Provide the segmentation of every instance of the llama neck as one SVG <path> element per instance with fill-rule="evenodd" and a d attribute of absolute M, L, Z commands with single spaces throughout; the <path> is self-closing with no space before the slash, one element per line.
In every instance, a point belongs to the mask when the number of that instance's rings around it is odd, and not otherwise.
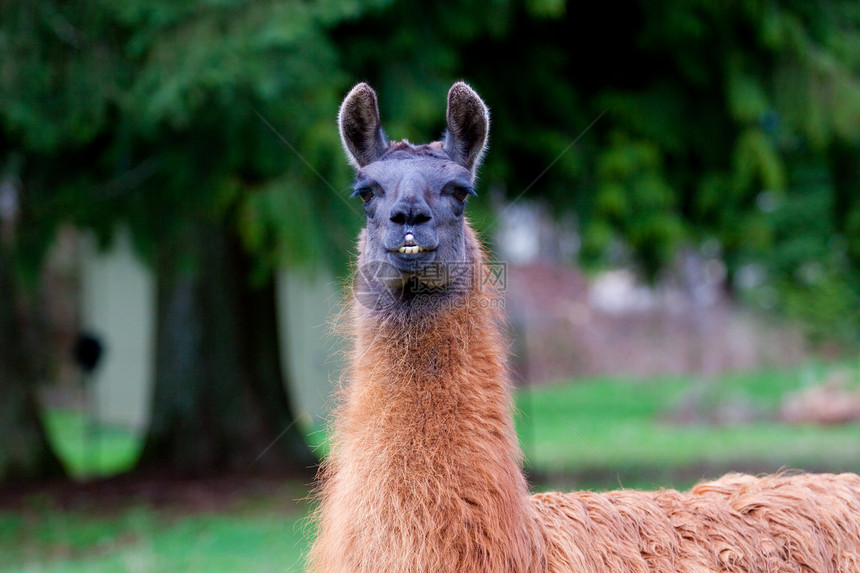
<path fill-rule="evenodd" d="M 324 503 L 321 529 L 325 537 L 327 513 L 336 507 L 339 532 L 350 531 L 344 539 L 353 540 L 354 560 L 343 569 L 401 571 L 531 571 L 542 553 L 528 502 L 528 490 L 519 466 L 521 455 L 513 429 L 510 391 L 506 376 L 504 339 L 492 299 L 483 293 L 473 291 L 452 308 L 421 316 L 400 315 L 384 317 L 359 306 L 353 309 L 356 336 L 351 379 L 335 433 Z"/>
<path fill-rule="evenodd" d="M 377 445 L 386 456 L 403 455 L 410 471 L 436 472 L 434 465 L 463 455 L 462 448 L 486 451 L 488 440 L 493 442 L 494 463 L 518 468 L 520 453 L 514 436 L 511 412 L 511 399 L 504 358 L 505 349 L 496 311 L 489 308 L 494 301 L 482 293 L 470 293 L 452 307 L 429 315 L 382 317 L 358 309 L 353 381 L 347 400 L 346 421 L 353 424 L 348 435 L 368 434 L 362 446 L 371 448 Z M 416 448 L 420 448 L 422 456 L 416 456 Z"/>

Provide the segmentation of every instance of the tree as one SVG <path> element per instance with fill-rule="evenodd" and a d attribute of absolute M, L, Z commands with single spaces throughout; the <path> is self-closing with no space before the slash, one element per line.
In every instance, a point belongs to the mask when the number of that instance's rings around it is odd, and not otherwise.
<path fill-rule="evenodd" d="M 4 397 L 0 404 L 0 432 L 4 437 L 0 452 L 0 482 L 57 476 L 64 472 L 58 459 L 49 446 L 41 423 L 36 393 L 39 376 L 33 358 L 38 355 L 34 342 L 31 306 L 22 294 L 15 268 L 15 238 L 16 208 L 14 203 L 16 191 L 13 183 L 7 180 L 0 183 L 0 194 L 3 204 L 0 208 L 0 299 L 5 303 L 0 306 L 0 394 Z"/>
<path fill-rule="evenodd" d="M 190 10 L 165 1 L 127 12 L 119 9 L 132 33 L 130 43 L 140 47 L 134 79 L 125 102 L 134 133 L 150 133 L 127 150 L 134 162 L 152 159 L 159 167 L 132 212 L 147 219 L 136 227 L 144 242 L 151 245 L 158 279 L 158 334 L 154 410 L 140 464 L 201 472 L 217 468 L 246 469 L 264 466 L 308 467 L 314 461 L 296 426 L 281 377 L 272 271 L 280 265 L 326 257 L 325 243 L 344 236 L 346 226 L 333 224 L 352 215 L 333 185 L 316 179 L 314 169 L 343 175 L 344 169 L 328 169 L 322 157 L 339 155 L 335 131 L 327 128 L 337 101 L 337 59 L 323 32 L 328 23 L 351 14 L 351 5 L 316 8 L 300 3 L 266 2 L 231 2 Z"/>
<path fill-rule="evenodd" d="M 702 0 L 634 1 L 570 6 L 558 0 L 498 1 L 489 15 L 485 3 L 324 2 L 226 0 L 213 2 L 35 0 L 0 4 L 0 159 L 3 173 L 21 180 L 22 218 L 14 249 L 18 277 L 31 277 L 56 225 L 65 220 L 96 231 L 106 244 L 118 223 L 129 225 L 140 252 L 157 272 L 159 301 L 156 400 L 143 463 L 194 471 L 251 465 L 274 442 L 259 464 L 293 458 L 293 466 L 308 463 L 297 434 L 279 435 L 293 424 L 274 358 L 272 270 L 281 265 L 343 259 L 361 215 L 345 200 L 348 175 L 332 120 L 340 98 L 354 81 L 369 80 L 378 89 L 389 134 L 421 140 L 444 129 L 438 108 L 452 79 L 467 78 L 490 104 L 493 121 L 491 149 L 481 175 L 483 190 L 503 189 L 511 201 L 531 196 L 578 217 L 584 261 L 600 263 L 622 243 L 646 274 L 654 276 L 684 242 L 718 244 L 732 278 L 759 264 L 773 305 L 797 316 L 837 317 L 860 333 L 860 316 L 846 310 L 860 295 L 860 202 L 856 197 L 860 120 L 860 10 L 851 1 L 746 0 L 725 6 Z"/>
<path fill-rule="evenodd" d="M 63 200 L 72 196 L 64 192 L 91 182 L 103 173 L 90 158 L 97 157 L 104 144 L 99 138 L 107 123 L 110 97 L 119 76 L 104 42 L 80 33 L 53 2 L 0 4 L 0 182 L 3 186 L 3 237 L 0 253 L 0 384 L 4 398 L 0 418 L 4 438 L 0 451 L 0 480 L 41 478 L 61 474 L 63 469 L 46 438 L 37 401 L 37 386 L 46 376 L 43 347 L 32 302 L 38 286 L 38 272 L 42 255 L 52 239 L 57 223 L 64 219 L 74 219 L 79 209 Z M 89 5 L 78 13 L 79 20 L 97 28 L 103 21 Z M 87 65 L 84 59 L 94 53 L 104 56 L 96 67 Z"/>
<path fill-rule="evenodd" d="M 390 133 L 426 132 L 430 108 L 451 78 L 466 77 L 490 104 L 493 125 L 490 151 L 482 174 L 483 188 L 505 189 L 510 200 L 530 198 L 548 202 L 556 213 L 575 213 L 580 226 L 583 262 L 600 265 L 621 243 L 645 275 L 654 277 L 683 243 L 717 245 L 728 267 L 729 289 L 738 271 L 757 263 L 767 275 L 762 288 L 776 293 L 775 307 L 794 315 L 810 303 L 832 318 L 841 314 L 860 333 L 856 313 L 841 313 L 858 294 L 856 258 L 839 255 L 839 249 L 857 253 L 856 165 L 860 148 L 860 79 L 857 72 L 860 55 L 860 11 L 854 2 L 839 0 L 820 2 L 746 0 L 725 6 L 702 1 L 661 0 L 572 6 L 556 1 L 513 2 L 496 5 L 490 18 L 481 2 L 461 2 L 457 7 L 400 3 L 336 30 L 347 69 L 379 86 L 384 114 L 395 117 Z M 822 290 L 801 285 L 802 268 L 824 257 L 832 287 L 826 299 L 812 303 Z M 784 210 L 811 200 L 822 225 L 792 225 Z M 804 254 L 782 248 L 786 235 L 807 243 Z M 811 188 L 807 170 L 793 167 L 803 164 L 822 175 Z M 403 118 L 402 101 L 418 110 Z"/>
<path fill-rule="evenodd" d="M 331 224 L 351 215 L 332 185 L 315 179 L 314 169 L 325 169 L 336 143 L 336 134 L 319 126 L 328 122 L 337 100 L 337 61 L 323 30 L 331 23 L 353 14 L 353 4 L 314 6 L 298 3 L 237 1 L 191 8 L 170 2 L 112 5 L 135 50 L 133 78 L 122 102 L 125 127 L 132 135 L 122 153 L 131 165 L 152 161 L 156 170 L 127 208 L 139 241 L 150 248 L 158 279 L 158 325 L 154 407 L 140 465 L 197 472 L 223 468 L 245 470 L 261 467 L 307 468 L 314 462 L 294 421 L 280 369 L 272 271 L 280 265 L 326 257 L 325 243 L 344 234 L 344 226 Z M 344 174 L 343 168 L 326 170 L 329 174 Z"/>
<path fill-rule="evenodd" d="M 35 3 L 7 3 L 2 7 L 0 117 L 4 162 L 15 152 L 25 166 L 17 171 L 26 194 L 32 246 L 18 245 L 34 269 L 58 222 L 66 221 L 95 230 L 106 245 L 120 222 L 130 227 L 139 251 L 156 271 L 158 283 L 158 332 L 154 410 L 141 461 L 143 466 L 200 473 L 215 469 L 306 468 L 313 460 L 296 427 L 281 377 L 277 346 L 272 271 L 279 265 L 337 260 L 339 252 L 326 245 L 346 233 L 343 223 L 353 216 L 334 185 L 318 180 L 309 164 L 342 186 L 346 169 L 326 167 L 340 152 L 330 117 L 346 84 L 324 30 L 335 22 L 359 14 L 362 3 L 234 2 L 181 4 L 169 2 L 99 2 L 67 3 L 42 0 Z"/>

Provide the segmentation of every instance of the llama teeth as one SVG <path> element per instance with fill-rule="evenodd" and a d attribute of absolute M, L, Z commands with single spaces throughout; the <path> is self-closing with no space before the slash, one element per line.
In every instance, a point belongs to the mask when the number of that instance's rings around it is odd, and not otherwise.
<path fill-rule="evenodd" d="M 416 246 L 403 246 L 399 248 L 399 252 L 406 254 L 416 254 L 425 250 L 419 246 L 415 245 Z"/>

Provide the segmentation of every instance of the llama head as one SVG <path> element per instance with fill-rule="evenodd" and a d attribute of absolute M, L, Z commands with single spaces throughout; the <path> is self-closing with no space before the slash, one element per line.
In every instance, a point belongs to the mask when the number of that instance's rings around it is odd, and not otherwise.
<path fill-rule="evenodd" d="M 343 101 L 338 118 L 340 134 L 346 152 L 356 171 L 353 196 L 362 200 L 366 216 L 366 226 L 360 238 L 359 273 L 363 289 L 376 302 L 381 294 L 399 300 L 409 300 L 417 294 L 441 295 L 464 289 L 481 257 L 477 242 L 464 217 L 467 198 L 474 194 L 475 174 L 485 148 L 489 127 L 489 112 L 480 97 L 465 83 L 457 82 L 450 88 L 447 103 L 447 130 L 442 140 L 424 145 L 413 145 L 406 141 L 388 143 L 381 125 L 375 92 L 366 83 L 355 86 Z"/>

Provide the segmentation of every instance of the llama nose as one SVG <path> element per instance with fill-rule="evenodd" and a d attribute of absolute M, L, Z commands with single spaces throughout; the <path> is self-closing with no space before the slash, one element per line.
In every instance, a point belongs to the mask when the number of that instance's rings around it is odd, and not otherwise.
<path fill-rule="evenodd" d="M 424 204 L 417 204 L 413 203 L 399 202 L 392 209 L 390 216 L 390 221 L 399 225 L 413 226 L 428 222 L 432 218 L 428 207 Z"/>
<path fill-rule="evenodd" d="M 409 232 L 407 232 L 404 237 L 404 246 L 413 246 L 417 245 L 413 233 Z"/>

